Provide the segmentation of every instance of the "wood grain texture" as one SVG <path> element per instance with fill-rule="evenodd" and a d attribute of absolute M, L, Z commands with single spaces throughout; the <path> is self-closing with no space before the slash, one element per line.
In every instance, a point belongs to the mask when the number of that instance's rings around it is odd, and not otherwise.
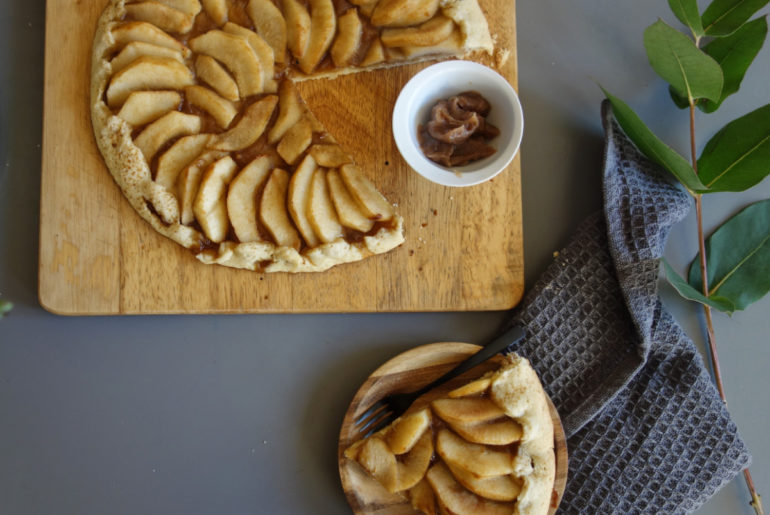
<path fill-rule="evenodd" d="M 402 86 L 427 63 L 299 84 L 300 92 L 322 123 L 351 153 L 390 201 L 395 202 L 404 218 L 406 242 L 393 252 L 315 274 L 264 274 L 200 264 L 191 253 L 157 233 L 134 212 L 113 181 L 100 158 L 92 133 L 88 105 L 91 45 L 97 19 L 106 0 L 81 0 L 73 10 L 71 2 L 48 0 L 47 9 L 44 116 L 40 230 L 39 297 L 44 308 L 60 314 L 237 313 L 258 312 L 367 312 L 495 310 L 512 308 L 523 294 L 523 269 L 519 157 L 491 182 L 468 188 L 449 188 L 432 184 L 409 169 L 397 151 L 390 128 L 393 105 Z M 514 0 L 480 0 L 499 48 L 511 52 L 498 71 L 516 86 Z"/>
<path fill-rule="evenodd" d="M 389 493 L 358 464 L 344 457 L 344 451 L 361 437 L 352 422 L 378 400 L 390 393 L 414 391 L 440 376 L 480 348 L 476 345 L 456 342 L 440 342 L 416 347 L 394 357 L 375 370 L 358 390 L 348 408 L 341 427 L 338 448 L 338 464 L 342 486 L 351 507 L 356 515 L 413 515 L 417 513 L 405 499 L 396 494 Z M 568 469 L 568 456 L 565 436 L 558 413 L 548 398 L 554 429 L 554 444 L 556 468 L 552 499 L 549 515 L 556 512 L 566 485 Z M 502 356 L 496 356 L 419 398 L 407 412 L 417 411 L 435 399 L 445 396 L 451 390 L 465 384 L 489 371 L 501 366 Z"/>

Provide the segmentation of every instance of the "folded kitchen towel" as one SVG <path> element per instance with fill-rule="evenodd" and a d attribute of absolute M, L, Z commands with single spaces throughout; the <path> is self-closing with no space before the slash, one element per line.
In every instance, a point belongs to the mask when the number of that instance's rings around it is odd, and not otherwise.
<path fill-rule="evenodd" d="M 670 227 L 687 215 L 692 200 L 655 165 L 644 158 L 616 124 L 607 102 L 601 108 L 606 135 L 604 165 L 604 212 L 589 217 L 513 314 L 510 322 L 523 324 L 529 336 L 514 349 L 533 363 L 562 418 L 568 440 L 569 476 L 559 513 L 601 514 L 606 513 L 687 513 L 695 510 L 750 463 L 750 456 L 716 390 L 697 349 L 663 307 L 657 295 L 659 262 Z"/>

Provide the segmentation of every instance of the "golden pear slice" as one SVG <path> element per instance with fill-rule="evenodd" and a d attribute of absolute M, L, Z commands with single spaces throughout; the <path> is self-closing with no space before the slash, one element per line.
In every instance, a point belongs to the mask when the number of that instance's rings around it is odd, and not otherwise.
<path fill-rule="evenodd" d="M 347 164 L 339 167 L 340 175 L 348 190 L 369 219 L 377 221 L 385 221 L 390 220 L 393 216 L 394 212 L 393 208 L 367 177 L 363 175 L 359 168 L 355 165 L 351 164 Z"/>
<path fill-rule="evenodd" d="M 360 13 L 369 18 L 370 18 L 379 0 L 350 0 L 350 3 L 359 7 Z"/>
<path fill-rule="evenodd" d="M 380 37 L 383 44 L 389 47 L 423 47 L 435 45 L 449 38 L 454 29 L 454 23 L 450 18 L 440 15 L 416 27 L 396 28 L 391 28 L 383 30 Z"/>
<path fill-rule="evenodd" d="M 216 139 L 212 145 L 215 149 L 227 151 L 235 151 L 243 149 L 255 143 L 263 133 L 278 101 L 274 94 L 264 97 L 248 106 L 244 112 L 240 120 L 229 130 L 221 134 L 217 135 Z"/>
<path fill-rule="evenodd" d="M 414 486 L 408 491 L 408 496 L 413 508 L 427 515 L 436 515 L 436 499 L 433 490 L 427 480 L 423 478 Z"/>
<path fill-rule="evenodd" d="M 505 416 L 505 414 L 496 404 L 486 397 L 477 397 L 475 398 L 444 398 L 433 401 L 431 405 L 436 414 L 442 419 L 449 423 L 472 424 L 491 421 Z"/>
<path fill-rule="evenodd" d="M 432 435 L 430 431 L 424 431 L 422 435 L 415 444 L 410 451 L 403 455 L 400 461 L 397 461 L 397 491 L 402 491 L 413 487 L 424 477 L 429 466 L 433 455 L 433 446 Z"/>
<path fill-rule="evenodd" d="M 365 233 L 372 229 L 374 222 L 368 218 L 360 208 L 358 204 L 349 193 L 337 170 L 332 169 L 327 173 L 327 178 L 332 199 L 340 221 L 345 226 L 359 231 Z"/>
<path fill-rule="evenodd" d="M 169 33 L 183 34 L 189 32 L 193 26 L 193 16 L 155 1 L 146 1 L 138 3 L 132 3 L 125 6 L 126 14 L 137 20 L 148 22 Z"/>
<path fill-rule="evenodd" d="M 202 0 L 203 7 L 205 11 L 214 23 L 219 26 L 224 25 L 228 17 L 228 11 L 226 3 L 226 0 Z"/>
<path fill-rule="evenodd" d="M 158 157 L 155 182 L 161 185 L 172 193 L 178 177 L 180 173 L 193 159 L 201 154 L 211 137 L 209 134 L 197 134 L 180 138 L 175 142 L 164 152 Z"/>
<path fill-rule="evenodd" d="M 303 160 L 294 172 L 289 185 L 288 196 L 288 209 L 294 221 L 306 243 L 310 247 L 314 247 L 318 246 L 320 242 L 308 218 L 308 209 L 312 179 L 317 168 L 316 163 L 312 157 L 308 155 Z"/>
<path fill-rule="evenodd" d="M 305 73 L 310 73 L 318 64 L 326 53 L 333 41 L 337 26 L 337 21 L 332 0 L 309 0 L 311 21 L 309 40 L 305 52 L 299 59 L 299 68 Z"/>
<path fill-rule="evenodd" d="M 318 165 L 329 168 L 336 168 L 345 164 L 352 163 L 351 157 L 346 153 L 342 149 L 338 144 L 315 144 L 309 148 L 309 154 L 312 155 Z"/>
<path fill-rule="evenodd" d="M 386 443 L 378 435 L 373 435 L 365 440 L 358 454 L 358 460 L 361 465 L 391 493 L 398 491 L 398 469 L 395 455 L 390 451 Z"/>
<path fill-rule="evenodd" d="M 296 161 L 312 142 L 313 134 L 311 122 L 307 118 L 303 118 L 287 131 L 276 148 L 279 155 L 289 164 L 294 164 Z"/>
<path fill-rule="evenodd" d="M 177 108 L 181 102 L 182 98 L 178 92 L 174 91 L 137 91 L 130 94 L 117 115 L 130 124 L 135 127 L 147 124 L 157 119 L 166 113 Z"/>
<path fill-rule="evenodd" d="M 380 0 L 377 4 L 371 16 L 371 23 L 376 26 L 389 26 L 396 27 L 414 25 L 424 22 L 432 18 L 438 10 L 439 4 L 439 0 Z"/>
<path fill-rule="evenodd" d="M 238 86 L 240 94 L 244 97 L 258 94 L 262 91 L 263 75 L 259 60 L 247 41 L 241 36 L 230 34 L 220 30 L 212 30 L 189 41 L 190 49 L 196 52 L 208 55 L 223 63 L 226 68 L 232 72 Z"/>
<path fill-rule="evenodd" d="M 359 440 L 355 442 L 344 451 L 344 455 L 349 459 L 357 461 L 360 451 L 364 443 L 368 440 L 364 439 L 363 440 Z"/>
<path fill-rule="evenodd" d="M 184 64 L 184 58 L 179 50 L 140 41 L 133 41 L 125 46 L 118 55 L 111 60 L 110 63 L 113 74 L 118 72 L 127 66 L 139 57 L 143 56 L 164 57 L 174 59 Z"/>
<path fill-rule="evenodd" d="M 237 85 L 235 81 L 225 69 L 222 65 L 213 58 L 207 55 L 199 55 L 196 59 L 195 64 L 195 68 L 198 78 L 208 85 L 224 98 L 231 101 L 238 101 L 240 97 Z"/>
<path fill-rule="evenodd" d="M 257 33 L 270 45 L 273 50 L 276 63 L 281 63 L 285 62 L 285 56 L 287 40 L 287 34 L 286 23 L 283 16 L 280 11 L 272 1 L 268 0 L 250 0 L 247 6 L 247 12 L 253 23 Z"/>
<path fill-rule="evenodd" d="M 482 445 L 468 442 L 446 429 L 440 429 L 436 438 L 436 450 L 443 460 L 454 468 L 461 468 L 479 477 L 487 477 L 511 474 L 513 470 L 513 459 L 508 451 L 495 450 Z"/>
<path fill-rule="evenodd" d="M 257 193 L 267 179 L 273 167 L 273 160 L 267 156 L 259 156 L 240 171 L 230 184 L 227 196 L 227 211 L 236 236 L 240 242 L 249 242 L 261 240 L 257 222 L 258 217 L 257 210 Z"/>
<path fill-rule="evenodd" d="M 287 131 L 297 123 L 302 117 L 304 111 L 304 107 L 297 91 L 289 80 L 283 80 L 280 85 L 278 90 L 279 102 L 279 112 L 277 118 L 268 134 L 268 142 L 272 144 L 281 139 Z"/>
<path fill-rule="evenodd" d="M 396 49 L 403 58 L 413 58 L 428 55 L 442 54 L 444 55 L 461 53 L 464 43 L 464 37 L 458 28 L 454 27 L 449 37 L 435 45 L 425 46 L 407 46 Z"/>
<path fill-rule="evenodd" d="M 245 38 L 259 59 L 263 77 L 262 91 L 268 93 L 275 93 L 277 90 L 277 83 L 274 78 L 274 64 L 275 62 L 273 49 L 255 32 L 231 22 L 227 22 L 223 28 L 224 31 L 235 35 L 239 35 Z"/>
<path fill-rule="evenodd" d="M 270 233 L 277 245 L 295 248 L 299 250 L 301 243 L 299 235 L 291 222 L 286 206 L 286 197 L 289 180 L 289 172 L 276 167 L 272 172 L 264 188 L 260 205 L 260 218 L 263 224 Z"/>
<path fill-rule="evenodd" d="M 430 426 L 431 420 L 429 409 L 425 408 L 409 415 L 403 416 L 396 420 L 385 433 L 384 438 L 390 449 L 395 455 L 400 455 L 410 451 Z"/>
<path fill-rule="evenodd" d="M 189 86 L 184 89 L 186 99 L 188 103 L 205 111 L 210 114 L 217 124 L 224 129 L 228 127 L 238 111 L 232 102 L 223 98 L 212 90 L 202 86 L 196 85 Z"/>
<path fill-rule="evenodd" d="M 451 428 L 459 435 L 469 442 L 490 445 L 507 445 L 521 440 L 523 432 L 522 427 L 515 421 L 506 418 L 501 420 L 493 422 L 483 422 L 479 424 L 472 424 L 450 423 Z"/>
<path fill-rule="evenodd" d="M 318 167 L 314 173 L 311 183 L 307 209 L 307 217 L 314 231 L 322 242 L 327 243 L 331 242 L 343 236 L 343 230 L 342 226 L 339 222 L 335 209 L 330 196 L 326 178 L 326 170 Z"/>
<path fill-rule="evenodd" d="M 283 10 L 286 25 L 287 45 L 289 50 L 296 59 L 301 59 L 305 54 L 308 48 L 309 38 L 311 30 L 311 20 L 310 15 L 306 7 L 297 0 L 282 0 Z"/>
<path fill-rule="evenodd" d="M 379 38 L 375 38 L 371 43 L 363 59 L 360 64 L 361 67 L 370 66 L 383 62 L 385 59 L 385 53 L 384 48 Z"/>
<path fill-rule="evenodd" d="M 201 126 L 201 120 L 198 116 L 182 113 L 178 111 L 171 111 L 146 127 L 134 140 L 135 145 L 141 150 L 148 164 L 151 163 L 153 158 L 159 149 L 175 138 L 200 132 Z"/>
<path fill-rule="evenodd" d="M 227 215 L 226 196 L 228 185 L 237 172 L 237 164 L 229 155 L 211 164 L 204 173 L 201 179 L 199 190 L 193 205 L 193 210 L 196 218 L 205 234 L 212 242 L 220 243 L 226 238 L 229 227 L 229 220 Z"/>
<path fill-rule="evenodd" d="M 428 469 L 426 478 L 433 490 L 442 509 L 449 513 L 458 514 L 489 515 L 511 515 L 514 511 L 515 503 L 502 503 L 485 499 L 476 495 L 461 486 L 444 463 L 438 462 Z"/>
<path fill-rule="evenodd" d="M 506 475 L 482 478 L 479 478 L 468 472 L 460 468 L 453 468 L 449 466 L 451 472 L 457 481 L 470 491 L 482 497 L 497 501 L 512 501 L 516 499 L 520 493 L 522 484 L 511 475 Z"/>
<path fill-rule="evenodd" d="M 179 10 L 186 14 L 193 16 L 197 15 L 201 10 L 201 5 L 199 0 L 155 0 L 158 2 L 172 8 Z"/>
<path fill-rule="evenodd" d="M 351 8 L 338 18 L 338 28 L 337 35 L 331 47 L 330 53 L 333 61 L 337 67 L 344 67 L 350 65 L 353 58 L 360 45 L 363 27 L 356 8 Z"/>
<path fill-rule="evenodd" d="M 483 377 L 466 384 L 449 392 L 447 397 L 454 398 L 464 397 L 482 394 L 488 389 L 491 384 L 491 378 L 487 377 Z"/>
<path fill-rule="evenodd" d="M 203 173 L 208 166 L 225 155 L 224 153 L 213 151 L 206 151 L 195 159 L 184 168 L 180 174 L 177 181 L 181 206 L 180 213 L 180 222 L 184 225 L 190 225 L 195 219 L 193 208 L 193 204 L 197 195 Z"/>
<path fill-rule="evenodd" d="M 111 108 L 115 108 L 122 104 L 133 91 L 143 90 L 179 89 L 193 84 L 194 80 L 191 72 L 185 65 L 172 58 L 145 56 L 138 58 L 119 72 L 112 76 L 107 92 L 107 103 Z"/>
<path fill-rule="evenodd" d="M 133 21 L 119 25 L 111 30 L 111 34 L 114 39 L 116 47 L 121 48 L 130 43 L 136 41 L 144 42 L 166 47 L 180 51 L 187 58 L 190 54 L 190 50 L 174 38 L 167 34 L 157 27 L 149 23 L 140 21 Z"/>

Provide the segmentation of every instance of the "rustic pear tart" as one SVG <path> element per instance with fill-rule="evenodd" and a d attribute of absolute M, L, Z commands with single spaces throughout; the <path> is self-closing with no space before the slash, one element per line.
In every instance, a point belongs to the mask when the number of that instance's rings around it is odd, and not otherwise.
<path fill-rule="evenodd" d="M 554 430 L 546 395 L 534 370 L 526 359 L 511 353 L 500 368 L 449 392 L 446 396 L 431 401 L 428 405 L 407 413 L 382 430 L 353 444 L 344 451 L 345 458 L 356 462 L 387 491 L 408 499 L 414 509 L 425 514 L 449 513 L 461 515 L 469 514 L 546 515 L 551 504 L 555 473 Z"/>
<path fill-rule="evenodd" d="M 370 180 L 379 170 L 362 170 L 308 109 L 294 86 L 294 81 L 325 77 L 446 56 L 463 56 L 472 51 L 492 51 L 492 43 L 484 15 L 474 0 L 111 0 L 100 18 L 94 40 L 92 60 L 91 113 L 95 137 L 107 167 L 135 210 L 162 234 L 191 250 L 200 261 L 260 271 L 313 272 L 389 251 L 404 242 L 402 219 Z"/>

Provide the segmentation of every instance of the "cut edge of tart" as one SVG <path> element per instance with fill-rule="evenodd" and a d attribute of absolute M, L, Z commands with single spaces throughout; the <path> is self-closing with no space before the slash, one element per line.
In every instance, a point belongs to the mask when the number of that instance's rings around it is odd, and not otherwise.
<path fill-rule="evenodd" d="M 554 430 L 547 397 L 535 372 L 525 358 L 510 353 L 500 368 L 481 377 L 416 410 L 411 410 L 390 425 L 365 439 L 355 442 L 344 451 L 345 458 L 358 465 L 383 488 L 408 500 L 414 509 L 423 513 L 498 513 L 536 515 L 547 514 L 551 504 L 555 475 Z"/>
<path fill-rule="evenodd" d="M 111 174 L 134 210 L 158 232 L 193 252 L 200 262 L 267 272 L 314 272 L 390 251 L 404 242 L 402 218 L 369 179 L 372 171 L 362 170 L 315 118 L 297 92 L 292 82 L 369 70 L 446 57 L 461 57 L 477 51 L 491 53 L 493 46 L 486 20 L 477 0 L 356 0 L 349 4 L 337 4 L 329 0 L 265 0 L 201 2 L 197 0 L 145 2 L 134 0 L 110 0 L 99 20 L 92 47 L 91 116 L 96 143 Z M 294 178 L 300 170 L 306 170 L 302 182 Z M 280 199 L 263 199 L 267 192 Z"/>

